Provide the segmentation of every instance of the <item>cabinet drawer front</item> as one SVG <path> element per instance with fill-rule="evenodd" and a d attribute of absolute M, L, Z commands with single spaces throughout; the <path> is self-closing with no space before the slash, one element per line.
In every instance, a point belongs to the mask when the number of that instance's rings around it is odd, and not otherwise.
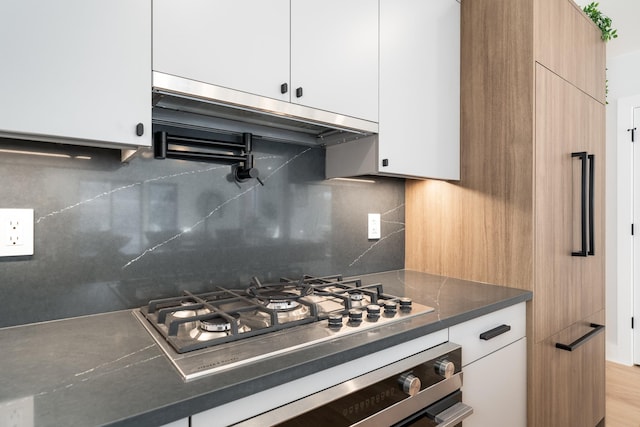
<path fill-rule="evenodd" d="M 526 304 L 524 302 L 505 308 L 451 327 L 449 331 L 449 340 L 462 346 L 462 362 L 464 366 L 497 350 L 525 336 L 526 332 Z"/>

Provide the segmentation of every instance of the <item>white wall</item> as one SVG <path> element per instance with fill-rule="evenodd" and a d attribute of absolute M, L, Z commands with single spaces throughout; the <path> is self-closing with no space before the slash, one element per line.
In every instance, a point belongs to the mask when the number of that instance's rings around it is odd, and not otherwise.
<path fill-rule="evenodd" d="M 619 56 L 607 58 L 607 76 L 609 88 L 607 110 L 606 193 L 606 236 L 606 267 L 607 359 L 629 365 L 633 364 L 633 339 L 630 321 L 633 315 L 632 254 L 632 239 L 630 233 L 630 226 L 632 222 L 632 154 L 629 131 L 628 110 L 631 104 L 640 101 L 640 50 Z M 640 318 L 636 323 L 640 324 Z"/>

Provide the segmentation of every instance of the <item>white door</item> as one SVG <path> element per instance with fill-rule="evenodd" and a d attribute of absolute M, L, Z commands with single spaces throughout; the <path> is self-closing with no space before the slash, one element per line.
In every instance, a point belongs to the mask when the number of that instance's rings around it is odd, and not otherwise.
<path fill-rule="evenodd" d="M 375 122 L 378 122 L 378 0 L 354 0 L 346 2 L 342 0 L 324 0 L 320 1 L 292 0 L 291 8 L 291 102 L 319 109 L 338 113 Z"/>
<path fill-rule="evenodd" d="M 0 132 L 14 136 L 24 135 L 38 139 L 104 143 L 134 146 L 151 144 L 150 46 L 151 40 L 151 3 L 145 0 L 89 1 L 73 0 L 55 1 L 22 0 L 2 3 L 0 18 L 0 95 Z M 138 124 L 142 124 L 145 133 L 138 135 Z"/>
<path fill-rule="evenodd" d="M 236 0 L 232 1 L 220 0 L 153 0 L 153 70 L 240 91 L 285 101 L 289 101 L 289 89 L 283 95 L 281 85 L 289 82 L 289 0 Z"/>
<path fill-rule="evenodd" d="M 633 337 L 634 345 L 634 363 L 640 365 L 640 261 L 640 162 L 640 106 L 636 106 L 633 110 L 633 135 L 634 139 L 633 144 L 633 219 L 634 227 L 633 250 L 633 267 L 634 323 Z"/>

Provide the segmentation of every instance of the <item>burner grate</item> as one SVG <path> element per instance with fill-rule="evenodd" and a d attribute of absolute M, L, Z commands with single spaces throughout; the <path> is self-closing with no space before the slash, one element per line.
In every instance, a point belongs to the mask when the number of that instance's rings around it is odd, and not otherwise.
<path fill-rule="evenodd" d="M 218 287 L 209 292 L 195 294 L 185 290 L 181 296 L 152 300 L 139 311 L 178 353 L 184 353 L 216 345 L 325 320 L 336 314 L 346 316 L 354 307 L 352 295 L 356 292 L 363 295 L 363 301 L 369 304 L 377 304 L 385 299 L 399 301 L 397 297 L 385 294 L 381 284 L 362 285 L 361 279 L 344 280 L 342 275 L 318 277 L 306 275 L 299 279 L 281 278 L 280 283 L 264 284 L 254 277 L 250 286 L 245 289 L 230 289 Z M 183 331 L 189 328 L 197 328 L 200 322 L 214 321 L 221 318 L 230 325 L 229 330 L 209 340 L 196 340 Z M 319 305 L 326 300 L 339 301 L 338 307 L 328 312 L 320 310 Z"/>

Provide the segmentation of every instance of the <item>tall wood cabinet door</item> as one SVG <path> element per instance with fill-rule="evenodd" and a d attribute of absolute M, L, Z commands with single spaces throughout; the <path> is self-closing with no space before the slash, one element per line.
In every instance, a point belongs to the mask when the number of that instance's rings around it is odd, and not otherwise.
<path fill-rule="evenodd" d="M 536 0 L 534 4 L 534 10 L 535 22 L 534 26 L 535 60 L 569 81 L 598 100 L 604 103 L 605 91 L 605 46 L 601 38 L 601 32 L 596 26 L 581 10 L 572 0 Z"/>
<path fill-rule="evenodd" d="M 582 259 L 582 265 L 581 318 L 587 317 L 605 308 L 605 174 L 605 106 L 582 92 L 582 102 L 585 110 L 584 115 L 585 119 L 581 121 L 584 131 L 587 150 L 593 163 L 589 168 L 593 167 L 593 219 L 593 242 L 592 255 Z"/>
<path fill-rule="evenodd" d="M 572 257 L 572 252 L 581 249 L 581 161 L 571 156 L 573 152 L 586 151 L 580 101 L 579 91 L 564 80 L 538 64 L 536 70 L 535 153 L 535 232 L 534 341 L 538 342 L 576 322 L 581 318 L 581 297 L 583 257 Z"/>
<path fill-rule="evenodd" d="M 281 94 L 281 84 L 289 82 L 290 11 L 289 0 L 236 0 L 232 1 L 216 0 L 153 0 L 153 70 L 237 90 L 285 101 L 289 101 L 289 91 Z"/>
<path fill-rule="evenodd" d="M 605 417 L 605 334 L 589 326 L 591 322 L 599 324 L 604 320 L 604 310 L 591 317 L 580 321 L 559 333 L 533 346 L 532 362 L 534 375 L 530 377 L 530 397 L 533 410 L 529 410 L 529 425 L 533 427 L 588 427 L 595 426 Z M 568 351 L 556 348 L 556 343 L 569 344 L 594 331 L 597 331 L 591 338 L 586 340 L 572 351 Z"/>

